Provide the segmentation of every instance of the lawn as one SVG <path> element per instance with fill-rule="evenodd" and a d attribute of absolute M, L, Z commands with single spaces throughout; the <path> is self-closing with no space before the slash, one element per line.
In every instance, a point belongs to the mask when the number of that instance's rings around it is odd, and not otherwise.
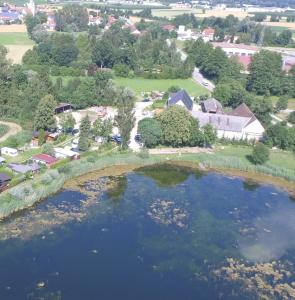
<path fill-rule="evenodd" d="M 35 43 L 31 40 L 30 40 L 26 32 L 1 32 L 0 35 L 0 44 L 3 45 L 32 45 Z"/>
<path fill-rule="evenodd" d="M 131 88 L 135 92 L 137 96 L 141 96 L 141 92 L 160 91 L 167 91 L 168 88 L 172 86 L 177 86 L 181 88 L 186 90 L 191 96 L 198 96 L 202 95 L 209 94 L 208 90 L 196 83 L 191 79 L 152 79 L 146 79 L 136 77 L 138 78 L 115 78 L 115 82 L 119 85 Z"/>
<path fill-rule="evenodd" d="M 288 109 L 292 109 L 295 110 L 295 98 L 290 98 L 288 101 Z M 270 98 L 273 104 L 273 106 L 275 106 L 277 101 L 279 97 L 275 96 L 271 96 Z"/>
<path fill-rule="evenodd" d="M 270 155 L 270 160 L 266 163 L 269 165 L 284 168 L 291 170 L 295 170 L 295 154 L 292 153 L 287 151 L 277 150 L 271 150 Z M 252 147 L 240 146 L 235 146 L 229 145 L 224 147 L 224 149 L 222 149 L 218 150 L 218 154 L 219 153 L 226 156 L 230 156 L 237 157 L 244 161 L 245 163 L 249 163 L 249 160 L 247 158 L 248 155 L 251 155 L 252 151 Z"/>

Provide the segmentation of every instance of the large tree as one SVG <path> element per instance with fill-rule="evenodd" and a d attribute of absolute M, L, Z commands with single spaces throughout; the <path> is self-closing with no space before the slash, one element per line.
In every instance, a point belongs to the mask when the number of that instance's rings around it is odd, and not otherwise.
<path fill-rule="evenodd" d="M 250 66 L 250 74 L 248 78 L 248 90 L 256 93 L 262 95 L 269 94 L 280 93 L 281 82 L 283 77 L 282 68 L 282 56 L 277 53 L 263 50 L 253 56 L 253 60 Z"/>
<path fill-rule="evenodd" d="M 115 121 L 119 129 L 120 134 L 122 139 L 122 148 L 123 148 L 127 149 L 130 138 L 131 131 L 133 127 L 135 122 L 134 111 L 133 111 L 135 99 L 134 93 L 130 90 L 126 88 L 119 88 L 117 96 L 117 104 L 118 110 L 117 114 L 115 118 Z"/>
<path fill-rule="evenodd" d="M 159 123 L 156 119 L 150 118 L 144 118 L 139 122 L 138 127 L 138 132 L 141 136 L 141 137 L 144 142 L 145 146 L 149 148 L 153 147 L 157 145 L 161 142 L 162 136 L 162 131 L 161 127 Z"/>
<path fill-rule="evenodd" d="M 56 103 L 53 96 L 51 95 L 45 95 L 40 101 L 37 108 L 36 113 L 35 111 L 34 128 L 37 130 L 43 129 L 44 130 L 48 130 L 52 129 L 56 127 L 56 120 L 54 115 L 54 111 L 57 104 Z"/>
<path fill-rule="evenodd" d="M 91 129 L 91 123 L 88 115 L 87 115 L 83 118 L 82 118 L 80 126 L 80 133 L 79 137 L 78 146 L 81 151 L 87 151 L 89 148 L 89 136 Z"/>
<path fill-rule="evenodd" d="M 163 143 L 177 147 L 185 145 L 189 145 L 192 137 L 192 130 L 198 130 L 198 126 L 193 118 L 189 112 L 184 108 L 180 106 L 176 105 L 170 107 L 164 111 L 156 118 L 159 122 L 161 126 L 163 135 Z M 196 128 L 191 125 L 195 124 Z"/>

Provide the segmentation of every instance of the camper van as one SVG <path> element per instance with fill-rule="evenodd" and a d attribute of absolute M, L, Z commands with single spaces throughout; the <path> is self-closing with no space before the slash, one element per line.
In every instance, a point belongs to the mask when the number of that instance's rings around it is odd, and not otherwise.
<path fill-rule="evenodd" d="M 18 155 L 18 150 L 13 148 L 8 147 L 4 147 L 2 148 L 1 149 L 1 153 L 2 155 L 6 155 L 9 156 L 14 157 Z"/>

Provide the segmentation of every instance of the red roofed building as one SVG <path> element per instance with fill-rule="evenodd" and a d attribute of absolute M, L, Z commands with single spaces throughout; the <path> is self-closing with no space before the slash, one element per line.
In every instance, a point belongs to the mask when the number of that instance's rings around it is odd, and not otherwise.
<path fill-rule="evenodd" d="M 171 24 L 167 24 L 162 26 L 161 26 L 163 30 L 165 30 L 169 32 L 171 32 L 175 30 L 175 26 Z"/>
<path fill-rule="evenodd" d="M 249 67 L 252 61 L 252 56 L 244 56 L 238 55 L 236 56 L 239 62 L 243 65 L 244 71 L 248 71 L 249 69 Z"/>
<path fill-rule="evenodd" d="M 212 41 L 214 40 L 215 30 L 216 29 L 212 28 L 208 27 L 210 28 L 205 28 L 202 33 L 202 37 L 205 42 Z"/>
<path fill-rule="evenodd" d="M 40 154 L 33 156 L 31 160 L 39 164 L 46 165 L 47 168 L 50 168 L 59 160 L 54 157 L 47 154 Z"/>

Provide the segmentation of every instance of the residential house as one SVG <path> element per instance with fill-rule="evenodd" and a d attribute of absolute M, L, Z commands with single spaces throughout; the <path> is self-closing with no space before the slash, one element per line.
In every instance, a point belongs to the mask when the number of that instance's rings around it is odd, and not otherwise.
<path fill-rule="evenodd" d="M 47 154 L 40 154 L 33 156 L 31 159 L 31 161 L 39 164 L 44 165 L 48 168 L 51 168 L 58 160 L 58 159 L 54 157 Z"/>
<path fill-rule="evenodd" d="M 190 29 L 186 29 L 184 25 L 180 25 L 178 28 L 177 33 L 177 39 L 180 40 L 184 41 L 187 40 L 196 40 L 198 39 L 198 35 L 192 30 Z"/>
<path fill-rule="evenodd" d="M 221 114 L 223 113 L 223 109 L 221 103 L 217 100 L 214 98 L 210 98 L 206 100 L 201 102 L 201 107 L 203 112 L 208 113 L 217 113 Z"/>
<path fill-rule="evenodd" d="M 213 113 L 206 113 L 198 111 L 193 111 L 192 113 L 193 117 L 197 118 L 199 122 L 200 127 L 210 124 L 216 129 L 218 137 L 221 138 L 234 139 L 238 140 L 242 139 L 253 140 L 258 140 L 262 138 L 265 131 L 262 125 L 251 111 L 246 104 L 242 104 L 228 114 Z"/>
<path fill-rule="evenodd" d="M 4 147 L 2 148 L 1 149 L 1 153 L 2 155 L 6 155 L 9 156 L 14 157 L 18 155 L 18 150 L 13 148 L 8 147 Z"/>
<path fill-rule="evenodd" d="M 31 173 L 34 174 L 38 173 L 40 169 L 40 166 L 36 163 L 28 164 L 24 164 L 10 163 L 9 165 L 8 163 L 8 168 L 10 168 L 14 173 L 21 174 Z"/>
<path fill-rule="evenodd" d="M 166 107 L 169 107 L 175 105 L 179 105 L 185 107 L 190 111 L 194 110 L 193 109 L 193 101 L 186 91 L 182 89 L 183 90 L 178 91 L 174 93 L 171 93 L 166 103 Z"/>
<path fill-rule="evenodd" d="M 214 40 L 215 30 L 214 28 L 206 28 L 202 31 L 201 35 L 202 39 L 206 42 L 212 41 Z"/>
<path fill-rule="evenodd" d="M 170 32 L 175 31 L 175 26 L 171 24 L 164 24 L 166 25 L 162 25 L 161 28 L 166 31 Z"/>
<path fill-rule="evenodd" d="M 11 181 L 11 178 L 4 173 L 0 173 L 0 192 L 4 191 L 8 186 L 10 181 Z"/>

